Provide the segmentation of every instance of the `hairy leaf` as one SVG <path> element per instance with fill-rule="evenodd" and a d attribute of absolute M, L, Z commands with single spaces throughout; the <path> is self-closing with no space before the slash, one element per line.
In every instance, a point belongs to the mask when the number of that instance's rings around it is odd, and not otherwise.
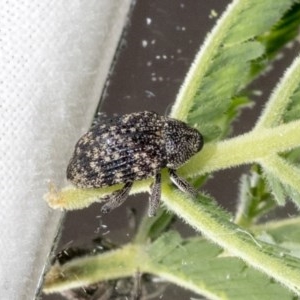
<path fill-rule="evenodd" d="M 237 117 L 241 109 L 245 107 L 244 103 L 237 104 L 233 99 L 240 95 L 242 91 L 257 74 L 263 70 L 262 66 L 258 67 L 266 57 L 270 58 L 268 52 L 275 35 L 279 38 L 285 34 L 278 29 L 289 20 L 294 19 L 292 28 L 294 33 L 300 19 L 293 18 L 294 14 L 288 14 L 288 10 L 293 6 L 295 0 L 277 1 L 261 1 L 257 0 L 251 1 L 234 1 L 229 7 L 207 40 L 197 57 L 188 75 L 187 80 L 194 76 L 193 80 L 185 82 L 178 96 L 172 112 L 173 117 L 181 119 L 187 119 L 187 122 L 200 128 L 206 140 L 220 139 L 230 132 L 230 125 L 233 119 Z M 278 51 L 285 44 L 283 42 L 273 52 Z M 283 41 L 288 41 L 296 34 L 292 34 Z M 254 66 L 257 67 L 254 73 Z"/>
<path fill-rule="evenodd" d="M 262 175 L 261 169 L 257 166 L 253 166 L 250 174 L 245 174 L 241 176 L 240 182 L 238 204 L 236 218 L 236 222 L 240 225 L 247 227 L 256 222 L 263 216 L 271 210 L 275 208 L 275 203 L 273 198 L 272 193 L 266 184 L 265 178 Z"/>
<path fill-rule="evenodd" d="M 259 36 L 258 39 L 260 41 L 265 45 L 266 49 L 266 55 L 268 59 L 273 58 L 284 45 L 296 38 L 299 33 L 300 15 L 300 3 L 297 1 L 295 1 L 294 5 L 288 10 L 277 24 L 269 31 L 263 35 Z M 282 3 L 285 1 L 281 1 Z"/>
<path fill-rule="evenodd" d="M 187 240 L 181 240 L 176 233 L 169 233 L 164 235 L 160 238 L 150 247 L 149 254 L 154 261 L 154 267 L 166 277 L 175 275 L 174 281 L 178 280 L 178 284 L 181 279 L 189 278 L 189 284 L 196 289 L 203 295 L 209 298 L 228 299 L 293 299 L 293 294 L 261 273 L 249 267 L 239 259 L 234 257 L 223 256 L 221 248 L 201 238 L 195 238 Z"/>

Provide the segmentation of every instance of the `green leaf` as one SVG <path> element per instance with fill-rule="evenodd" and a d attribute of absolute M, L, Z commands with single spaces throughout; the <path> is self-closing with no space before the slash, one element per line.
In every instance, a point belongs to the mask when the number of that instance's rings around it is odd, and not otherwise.
<path fill-rule="evenodd" d="M 300 168 L 291 164 L 285 159 L 277 155 L 271 155 L 263 160 L 261 163 L 264 168 L 270 183 L 270 186 L 274 185 L 274 188 L 277 189 L 276 191 L 280 193 L 284 192 L 285 197 L 289 198 L 300 208 L 300 187 L 299 183 L 300 173 Z M 280 184 L 282 187 L 282 191 L 279 190 Z M 281 194 L 277 194 L 277 196 Z"/>
<path fill-rule="evenodd" d="M 231 222 L 220 208 L 215 205 L 213 201 L 209 202 L 209 197 L 202 196 L 196 201 L 178 192 L 174 191 L 168 186 L 164 184 L 162 197 L 166 206 L 176 213 L 178 217 L 182 218 L 186 222 L 223 248 L 231 254 L 240 258 L 253 267 L 258 269 L 281 283 L 299 295 L 300 291 L 298 287 L 300 286 L 300 260 L 294 257 L 286 255 L 284 261 L 282 258 L 282 249 L 276 245 L 258 241 L 252 233 L 241 228 Z"/>
<path fill-rule="evenodd" d="M 295 149 L 294 149 L 291 151 L 289 151 L 282 156 L 285 157 L 288 161 L 294 165 L 298 165 L 296 166 L 300 167 L 300 147 Z M 300 114 L 299 115 L 300 117 Z"/>
<path fill-rule="evenodd" d="M 174 218 L 174 215 L 161 207 L 162 208 L 159 208 L 154 217 L 149 218 L 148 215 L 144 216 L 140 225 L 139 225 L 137 233 L 134 239 L 135 244 L 136 243 L 144 243 L 149 240 L 155 240 L 158 236 L 159 238 L 160 234 L 167 230 L 171 223 Z"/>
<path fill-rule="evenodd" d="M 195 96 L 193 105 L 188 117 L 188 123 L 192 124 L 196 123 L 201 124 L 207 123 L 219 126 L 219 122 L 220 118 L 224 118 L 224 114 L 231 109 L 232 98 L 244 85 L 249 75 L 250 69 L 250 61 L 259 57 L 264 53 L 264 49 L 260 43 L 254 41 L 250 41 L 242 44 L 237 47 L 226 48 L 218 55 L 214 59 L 206 75 L 202 81 Z M 236 107 L 236 102 L 232 104 Z M 228 119 L 231 115 L 226 115 Z"/>
<path fill-rule="evenodd" d="M 289 242 L 293 242 L 299 244 L 300 246 L 300 220 L 299 216 L 294 218 L 290 218 L 277 221 L 268 222 L 268 223 L 258 226 L 257 225 L 257 229 L 265 231 L 269 233 L 273 237 L 274 241 L 278 244 Z"/>
<path fill-rule="evenodd" d="M 235 117 L 243 106 L 237 106 L 233 99 L 241 93 L 242 89 L 246 87 L 249 83 L 249 79 L 253 78 L 253 66 L 260 59 L 266 55 L 267 37 L 263 42 L 259 40 L 259 37 L 265 35 L 273 29 L 283 16 L 290 9 L 294 2 L 293 0 L 279 1 L 274 1 L 270 0 L 264 1 L 255 0 L 251 1 L 244 0 L 240 1 L 234 1 L 223 15 L 197 55 L 194 62 L 178 95 L 172 110 L 172 117 L 187 121 L 191 125 L 197 124 L 197 128 L 203 128 L 206 140 L 220 139 L 230 131 L 230 124 L 232 120 L 232 115 L 227 113 L 232 111 L 235 106 Z M 216 135 L 217 130 L 220 134 Z M 208 122 L 210 127 L 206 126 Z M 219 127 L 219 129 L 210 129 Z"/>
<path fill-rule="evenodd" d="M 153 267 L 158 273 L 162 273 L 167 278 L 172 278 L 175 283 L 180 284 L 180 280 L 185 280 L 187 277 L 189 285 L 206 297 L 210 298 L 227 299 L 293 299 L 293 294 L 288 291 L 278 284 L 259 272 L 249 267 L 239 259 L 232 257 L 221 256 L 222 249 L 215 245 L 201 238 L 194 238 L 187 240 L 180 240 L 177 234 L 169 233 L 160 238 L 150 247 L 149 252 L 150 257 L 153 262 Z"/>
<path fill-rule="evenodd" d="M 250 174 L 246 175 L 247 174 L 242 175 L 240 182 L 238 205 L 236 216 L 236 223 L 244 227 L 248 227 L 254 224 L 263 216 L 270 211 L 276 207 L 273 196 L 272 195 L 266 184 L 265 179 L 262 175 L 261 170 L 258 166 L 253 166 Z"/>
<path fill-rule="evenodd" d="M 241 43 L 242 42 L 253 38 L 269 30 L 282 16 L 286 11 L 286 10 L 290 8 L 294 1 L 279 1 L 275 4 L 273 0 L 266 0 L 264 1 L 241 1 L 243 4 L 241 8 L 239 13 L 233 21 L 232 25 L 233 29 L 229 31 L 228 36 L 225 40 L 226 43 L 231 44 Z M 255 20 L 255 23 L 252 21 Z"/>
<path fill-rule="evenodd" d="M 267 240 L 282 247 L 282 249 L 285 249 L 285 252 L 295 257 L 300 258 L 300 217 L 296 218 L 292 218 L 269 222 L 268 223 L 259 225 L 255 228 L 256 236 L 262 240 Z"/>
<path fill-rule="evenodd" d="M 300 86 L 298 86 L 298 88 L 295 92 L 291 97 L 291 101 L 290 102 L 286 108 L 283 116 L 284 122 L 288 122 L 299 119 L 300 113 Z"/>
<path fill-rule="evenodd" d="M 264 171 L 265 177 L 269 185 L 271 191 L 274 196 L 275 199 L 279 205 L 284 205 L 286 201 L 286 194 L 283 186 L 281 182 L 274 176 L 265 170 Z"/>
<path fill-rule="evenodd" d="M 296 207 L 300 207 L 300 192 L 291 186 L 290 185 L 286 185 L 285 188 L 286 193 L 291 200 L 298 206 Z"/>
<path fill-rule="evenodd" d="M 266 33 L 258 38 L 266 47 L 266 54 L 268 59 L 273 58 L 284 45 L 296 38 L 299 32 L 300 16 L 300 3 L 295 1 L 294 5 L 288 10 L 277 24 L 273 26 L 271 30 Z M 285 1 L 281 1 L 282 3 Z"/>
<path fill-rule="evenodd" d="M 67 262 L 62 265 L 55 264 L 47 275 L 45 289 L 47 293 L 64 291 L 69 289 L 80 288 L 103 281 L 112 280 L 120 277 L 133 276 L 137 270 L 163 278 L 206 297 L 216 299 L 273 299 L 294 299 L 292 293 L 260 272 L 249 267 L 238 258 L 224 255 L 223 250 L 219 247 L 199 237 L 184 240 L 175 232 L 168 232 L 146 247 L 142 245 L 126 245 L 120 249 L 99 254 L 80 257 Z"/>

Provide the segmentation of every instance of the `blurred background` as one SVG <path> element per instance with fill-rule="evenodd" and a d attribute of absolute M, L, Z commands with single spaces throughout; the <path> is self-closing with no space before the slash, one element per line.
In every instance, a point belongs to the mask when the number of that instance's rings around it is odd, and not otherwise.
<path fill-rule="evenodd" d="M 206 35 L 214 25 L 217 19 L 231 1 L 219 0 L 187 0 L 183 1 L 173 0 L 154 0 L 150 1 L 136 1 L 123 34 L 116 57 L 103 94 L 99 96 L 100 101 L 99 110 L 110 115 L 115 113 L 120 114 L 149 110 L 154 111 L 162 115 L 168 115 L 177 93 L 194 57 L 204 40 Z M 134 222 L 138 223 L 141 215 L 148 209 L 148 194 L 141 194 L 130 198 L 119 208 L 107 215 L 100 215 L 100 205 L 95 204 L 84 210 L 67 212 L 57 251 L 69 247 L 88 244 L 95 238 L 104 236 L 118 245 L 130 240 L 134 233 L 134 227 L 129 221 L 134 209 Z M 274 68 L 268 72 L 267 76 L 260 77 L 251 88 L 263 92 L 260 96 L 253 96 L 256 105 L 251 109 L 245 109 L 234 128 L 233 135 L 248 131 L 252 128 L 263 106 L 274 86 L 299 49 L 299 43 L 285 49 L 284 55 L 274 62 Z M 220 205 L 231 211 L 235 209 L 238 184 L 240 173 L 248 167 L 243 167 L 232 170 L 217 173 L 203 188 L 208 193 L 214 196 Z M 188 291 L 184 291 L 168 283 L 166 290 L 156 299 L 202 299 Z M 194 235 L 194 231 L 177 220 L 173 225 L 184 236 Z M 43 295 L 42 300 L 65 299 L 58 295 Z"/>

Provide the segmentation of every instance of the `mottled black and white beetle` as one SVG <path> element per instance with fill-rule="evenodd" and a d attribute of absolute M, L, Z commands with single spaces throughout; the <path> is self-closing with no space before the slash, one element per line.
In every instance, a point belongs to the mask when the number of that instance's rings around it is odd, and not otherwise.
<path fill-rule="evenodd" d="M 149 216 L 154 216 L 159 205 L 161 190 L 161 169 L 167 167 L 172 181 L 183 191 L 196 196 L 197 192 L 189 183 L 176 174 L 175 170 L 183 164 L 195 154 L 200 151 L 203 145 L 202 135 L 195 129 L 180 121 L 159 115 L 153 112 L 144 111 L 105 119 L 98 122 L 84 135 L 77 142 L 73 156 L 70 161 L 67 170 L 67 178 L 79 188 L 98 188 L 123 183 L 123 188 L 105 197 L 106 202 L 102 208 L 101 212 L 108 212 L 122 204 L 127 198 L 134 181 L 154 177 L 154 183 L 151 188 L 149 211 Z"/>

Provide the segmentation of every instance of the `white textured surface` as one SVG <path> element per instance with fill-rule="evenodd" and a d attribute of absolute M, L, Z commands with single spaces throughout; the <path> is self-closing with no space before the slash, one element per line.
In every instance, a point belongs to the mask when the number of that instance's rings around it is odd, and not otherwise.
<path fill-rule="evenodd" d="M 0 13 L 0 201 L 0 213 L 0 299 L 33 299 L 56 231 L 61 214 L 48 208 L 42 197 L 47 190 L 47 180 L 51 180 L 60 185 L 64 184 L 65 169 L 75 141 L 90 124 L 129 8 L 130 0 L 74 0 L 54 1 L 25 0 L 21 1 L 2 1 Z"/>

